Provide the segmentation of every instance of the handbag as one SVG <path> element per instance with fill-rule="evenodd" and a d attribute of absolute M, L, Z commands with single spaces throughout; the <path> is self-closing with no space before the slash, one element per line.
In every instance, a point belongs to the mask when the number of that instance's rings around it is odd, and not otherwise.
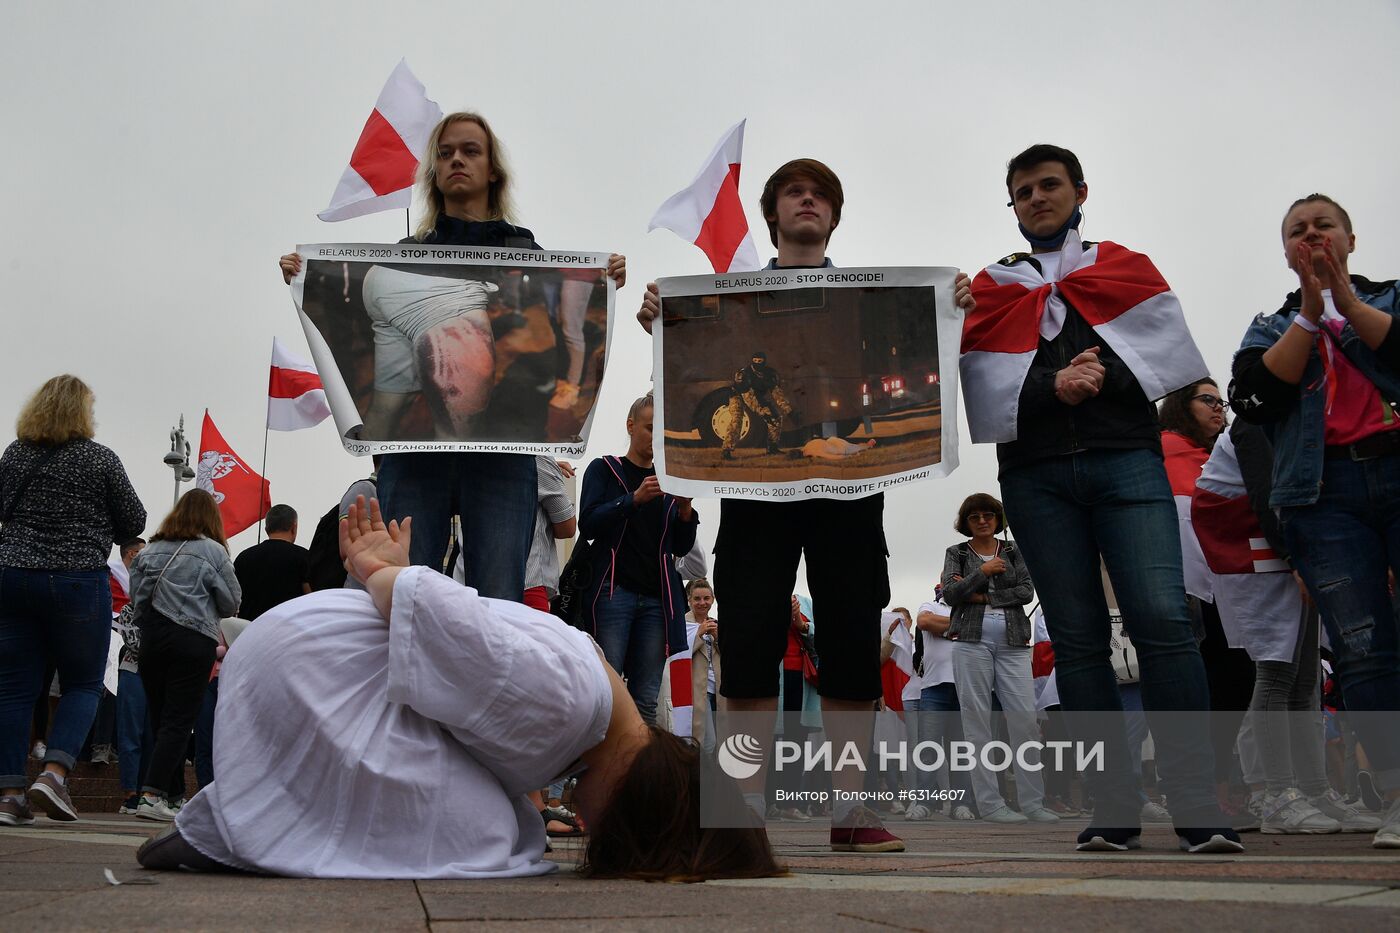
<path fill-rule="evenodd" d="M 141 640 L 140 621 L 135 612 L 135 603 L 134 599 L 126 604 L 113 622 L 113 627 L 122 639 L 126 650 L 127 656 L 131 661 L 139 663 L 139 652 Z M 152 589 L 152 600 L 163 576 L 188 541 L 182 541 L 160 572 Z"/>
<path fill-rule="evenodd" d="M 586 629 L 583 608 L 593 575 L 595 553 L 603 549 L 595 543 L 579 539 L 560 574 L 556 596 L 551 600 L 550 609 L 553 614 L 572 627 Z"/>
<path fill-rule="evenodd" d="M 818 685 L 818 656 L 810 633 L 803 633 L 798 636 L 802 665 L 802 672 L 804 680 L 815 689 Z"/>

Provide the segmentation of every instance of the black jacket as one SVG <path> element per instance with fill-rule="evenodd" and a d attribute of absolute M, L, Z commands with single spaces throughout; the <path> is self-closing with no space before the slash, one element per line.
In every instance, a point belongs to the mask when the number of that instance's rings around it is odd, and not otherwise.
<path fill-rule="evenodd" d="M 464 221 L 440 213 L 435 227 L 422 242 L 446 245 L 541 249 L 530 230 L 513 225 L 503 220 L 475 221 Z M 414 243 L 420 242 L 413 237 L 406 237 L 399 243 Z"/>

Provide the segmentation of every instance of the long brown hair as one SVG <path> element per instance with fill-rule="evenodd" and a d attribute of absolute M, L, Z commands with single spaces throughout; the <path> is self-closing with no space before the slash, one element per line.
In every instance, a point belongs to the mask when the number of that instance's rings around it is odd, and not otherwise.
<path fill-rule="evenodd" d="M 1209 385 L 1219 391 L 1219 387 L 1212 378 L 1206 377 L 1171 393 L 1163 398 L 1160 404 L 1158 415 L 1160 426 L 1165 430 L 1171 430 L 1186 437 L 1198 446 L 1209 450 L 1213 448 L 1217 435 L 1207 436 L 1190 409 L 1190 403 L 1202 385 Z"/>
<path fill-rule="evenodd" d="M 227 549 L 224 527 L 217 502 L 209 492 L 196 488 L 188 491 L 182 496 L 151 538 L 152 542 L 164 540 L 187 541 L 203 536 L 215 541 Z"/>
<path fill-rule="evenodd" d="M 79 377 L 64 373 L 49 379 L 31 396 L 19 414 L 16 426 L 16 438 L 30 443 L 48 446 L 60 444 L 79 438 L 91 439 L 95 432 L 93 409 L 94 393 Z"/>
<path fill-rule="evenodd" d="M 618 785 L 609 804 L 592 828 L 579 873 L 591 878 L 625 878 L 650 881 L 697 882 L 714 879 L 775 877 L 785 874 L 774 859 L 765 830 L 759 825 L 741 828 L 706 828 L 701 826 L 701 791 L 702 773 L 707 795 L 716 795 L 707 804 L 707 813 L 713 810 L 731 824 L 756 817 L 745 805 L 737 786 L 698 745 L 651 725 L 651 740 L 641 749 Z"/>

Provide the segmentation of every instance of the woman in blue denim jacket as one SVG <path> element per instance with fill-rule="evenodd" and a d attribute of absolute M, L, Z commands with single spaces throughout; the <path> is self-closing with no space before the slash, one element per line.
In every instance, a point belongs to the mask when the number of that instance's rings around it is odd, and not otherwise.
<path fill-rule="evenodd" d="M 1279 510 L 1285 541 L 1327 628 L 1349 712 L 1375 767 L 1373 778 L 1390 803 L 1373 843 L 1377 848 L 1400 848 L 1400 732 L 1394 728 L 1394 710 L 1400 710 L 1400 668 L 1397 664 L 1397 619 L 1388 586 L 1388 570 L 1400 571 L 1400 349 L 1400 282 L 1373 282 L 1349 273 L 1346 260 L 1356 246 L 1350 216 L 1326 195 L 1312 194 L 1291 204 L 1282 226 L 1285 257 L 1301 284 L 1276 313 L 1255 318 L 1234 360 L 1230 403 L 1241 418 L 1270 427 L 1275 454 L 1270 505 Z"/>
<path fill-rule="evenodd" d="M 183 495 L 131 568 L 132 610 L 141 631 L 138 667 L 147 698 L 150 722 L 154 738 L 136 816 L 159 821 L 173 821 L 176 809 L 169 800 L 183 766 L 189 737 L 198 716 L 221 639 L 220 620 L 237 612 L 242 594 L 227 547 L 220 510 L 213 496 L 201 489 L 192 489 Z"/>

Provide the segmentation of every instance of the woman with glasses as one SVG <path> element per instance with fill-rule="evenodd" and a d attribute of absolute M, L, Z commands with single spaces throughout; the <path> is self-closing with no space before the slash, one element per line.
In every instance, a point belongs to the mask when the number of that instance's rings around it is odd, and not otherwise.
<path fill-rule="evenodd" d="M 947 548 L 942 581 L 944 602 L 953 609 L 948 630 L 953 641 L 953 669 L 965 738 L 974 744 L 978 757 L 995 737 L 992 719 L 992 693 L 996 694 L 1005 715 L 1012 749 L 1018 754 L 1016 776 L 1020 813 L 1010 807 L 1000 793 L 995 773 L 981 766 L 972 772 L 972 782 L 980 817 L 992 823 L 1058 822 L 1059 817 L 1043 805 L 1044 793 L 1036 754 L 1029 750 L 1030 743 L 1039 742 L 1031 667 L 1031 624 L 1024 607 L 1032 601 L 1034 592 L 1030 576 L 1014 543 L 995 537 L 1007 527 L 1001 502 L 988 494 L 978 493 L 965 499 L 959 510 L 954 529 L 971 540 Z M 1019 767 L 1023 760 L 1036 770 Z"/>
<path fill-rule="evenodd" d="M 1197 481 L 1217 440 L 1226 427 L 1225 402 L 1215 380 L 1208 378 L 1167 395 L 1158 406 L 1164 460 L 1179 518 L 1185 585 L 1211 695 L 1211 736 L 1214 753 L 1217 797 L 1225 816 L 1241 823 L 1247 819 L 1242 791 L 1231 801 L 1231 787 L 1237 776 L 1234 764 L 1236 740 L 1253 692 L 1254 669 L 1247 652 L 1232 645 L 1223 628 L 1213 600 L 1213 581 L 1191 523 L 1191 503 Z"/>
<path fill-rule="evenodd" d="M 1371 281 L 1349 273 L 1348 260 L 1357 243 L 1350 216 L 1333 198 L 1314 193 L 1295 201 L 1286 212 L 1281 229 L 1286 262 L 1298 278 L 1299 289 L 1288 295 L 1278 312 L 1259 314 L 1251 324 L 1234 359 L 1230 403 L 1242 419 L 1271 426 L 1274 455 L 1269 506 L 1279 512 L 1284 541 L 1327 630 L 1349 716 L 1374 765 L 1376 783 L 1387 799 L 1384 819 L 1372 842 L 1376 848 L 1400 848 L 1400 732 L 1394 728 L 1394 710 L 1400 710 L 1400 665 L 1397 661 L 1397 619 L 1388 584 L 1388 572 L 1400 572 L 1400 328 L 1400 281 Z"/>

